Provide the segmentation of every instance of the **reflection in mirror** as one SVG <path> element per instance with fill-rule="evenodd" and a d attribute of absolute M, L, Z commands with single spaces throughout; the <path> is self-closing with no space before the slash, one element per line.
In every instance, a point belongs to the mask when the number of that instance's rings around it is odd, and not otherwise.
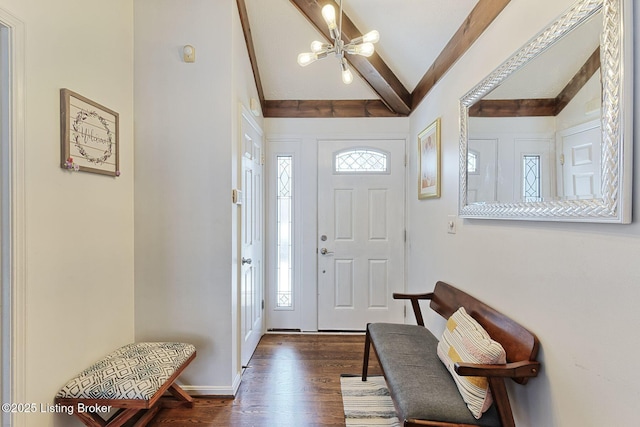
<path fill-rule="evenodd" d="M 581 0 L 560 17 L 461 99 L 460 215 L 464 217 L 619 222 L 630 222 L 630 203 L 622 204 L 630 195 L 630 122 L 621 118 L 631 114 L 630 99 L 623 99 L 624 67 L 630 67 L 630 38 L 628 33 L 622 50 L 623 19 L 630 19 L 630 3 L 626 0 Z"/>
<path fill-rule="evenodd" d="M 468 202 L 505 202 L 522 201 L 527 202 L 579 198 L 585 199 L 601 197 L 599 185 L 600 117 L 601 84 L 599 43 L 602 26 L 602 13 L 597 13 L 547 50 L 514 73 L 469 108 L 468 131 L 468 156 L 477 156 L 476 173 L 468 172 Z M 580 132 L 572 128 L 592 121 L 589 131 Z M 572 156 L 573 150 L 578 150 L 578 157 Z"/>

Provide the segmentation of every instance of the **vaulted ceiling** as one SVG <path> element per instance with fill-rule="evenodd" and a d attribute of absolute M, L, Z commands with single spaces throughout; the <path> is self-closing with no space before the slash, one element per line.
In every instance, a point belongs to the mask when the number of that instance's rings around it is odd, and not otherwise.
<path fill-rule="evenodd" d="M 346 42 L 376 28 L 382 36 L 376 46 L 376 53 L 370 57 L 346 55 L 356 76 L 352 84 L 344 85 L 341 80 L 339 61 L 331 56 L 303 68 L 296 63 L 297 54 L 308 50 L 312 40 L 330 41 L 329 31 L 321 14 L 322 6 L 335 0 L 237 0 L 238 7 L 249 54 L 258 89 L 263 115 L 267 117 L 382 117 L 407 116 L 420 103 L 435 84 L 466 51 L 511 0 L 343 0 L 342 38 Z"/>

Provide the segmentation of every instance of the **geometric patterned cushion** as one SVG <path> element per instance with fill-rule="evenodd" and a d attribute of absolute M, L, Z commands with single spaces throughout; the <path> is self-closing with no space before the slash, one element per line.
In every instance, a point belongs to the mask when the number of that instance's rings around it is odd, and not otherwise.
<path fill-rule="evenodd" d="M 463 362 L 481 364 L 506 364 L 506 353 L 501 344 L 491 339 L 489 335 L 476 320 L 469 316 L 462 306 L 448 320 L 441 339 L 437 347 L 437 354 L 452 375 L 455 381 L 459 391 L 472 414 L 478 420 L 491 405 L 492 399 L 487 378 L 481 377 L 459 376 L 455 371 L 454 366 L 455 362 Z"/>
<path fill-rule="evenodd" d="M 116 350 L 85 370 L 76 377 L 68 382 L 58 393 L 56 397 L 61 398 L 120 399 L 136 399 L 149 400 L 159 389 L 196 350 L 192 344 L 164 342 L 144 342 L 130 344 Z"/>

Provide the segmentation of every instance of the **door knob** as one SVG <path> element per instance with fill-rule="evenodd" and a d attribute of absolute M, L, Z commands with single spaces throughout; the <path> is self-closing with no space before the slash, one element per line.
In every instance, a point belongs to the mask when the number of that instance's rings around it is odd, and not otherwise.
<path fill-rule="evenodd" d="M 242 265 L 247 264 L 251 265 L 252 261 L 252 259 L 251 258 L 245 259 L 243 256 L 241 261 Z"/>
<path fill-rule="evenodd" d="M 322 255 L 333 254 L 333 252 L 332 251 L 328 251 L 327 248 L 322 248 L 321 247 L 320 252 Z"/>

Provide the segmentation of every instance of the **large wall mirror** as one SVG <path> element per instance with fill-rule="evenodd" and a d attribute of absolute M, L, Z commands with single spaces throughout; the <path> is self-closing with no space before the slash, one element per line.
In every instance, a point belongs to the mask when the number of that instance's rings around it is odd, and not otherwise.
<path fill-rule="evenodd" d="M 627 223 L 631 221 L 632 139 L 632 0 L 580 0 L 464 96 L 460 101 L 461 120 L 460 155 L 460 188 L 459 215 L 466 218 L 482 218 Z"/>

